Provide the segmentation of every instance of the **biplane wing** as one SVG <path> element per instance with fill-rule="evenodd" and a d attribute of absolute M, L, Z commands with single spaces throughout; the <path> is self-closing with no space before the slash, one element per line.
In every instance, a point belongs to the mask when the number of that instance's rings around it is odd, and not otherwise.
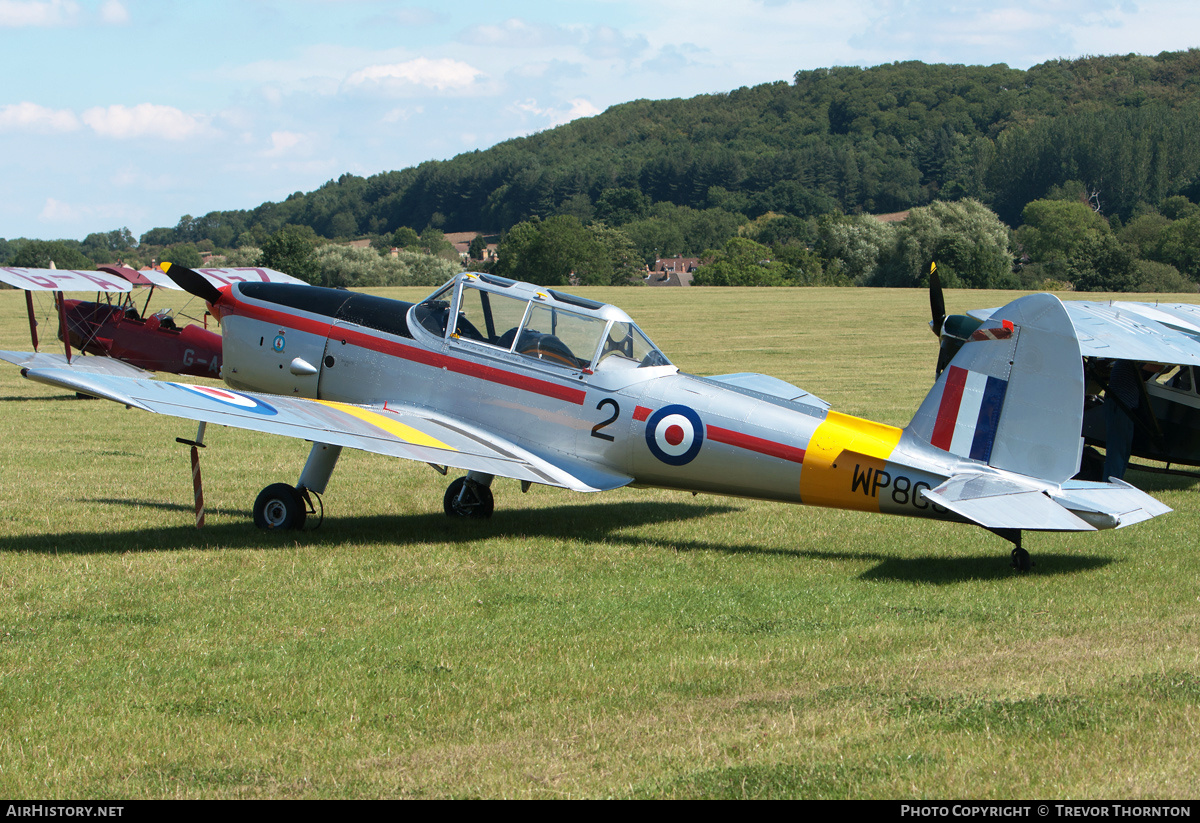
<path fill-rule="evenodd" d="M 237 282 L 256 282 L 285 283 L 299 285 L 308 285 L 305 281 L 287 274 L 264 267 L 237 267 L 233 268 L 203 268 L 191 270 L 198 273 L 212 285 L 218 288 Z M 162 271 L 151 270 L 139 273 L 158 286 L 176 290 L 184 289 Z"/>
<path fill-rule="evenodd" d="M 162 271 L 137 271 L 108 266 L 98 271 L 0 267 L 0 281 L 17 288 L 29 291 L 96 291 L 114 293 L 129 293 L 138 285 L 151 284 L 155 286 L 175 290 L 184 290 Z M 206 268 L 194 270 L 217 289 L 235 282 L 265 282 L 307 285 L 304 281 L 281 272 L 261 267 L 237 267 L 233 268 Z"/>
<path fill-rule="evenodd" d="M 371 406 L 234 391 L 229 389 L 86 372 L 73 366 L 69 369 L 27 368 L 21 373 L 38 382 L 107 399 L 135 408 L 176 417 L 285 436 L 450 467 L 587 492 L 610 490 L 629 484 L 633 477 L 583 462 L 569 462 L 562 454 L 550 459 L 470 423 L 424 409 L 400 405 Z"/>
<path fill-rule="evenodd" d="M 21 268 L 17 267 L 0 267 L 0 281 L 16 288 L 28 291 L 83 291 L 115 293 L 128 293 L 134 290 L 134 284 L 128 280 L 110 273 L 98 271 Z"/>
<path fill-rule="evenodd" d="M 1200 365 L 1200 306 L 1181 304 L 1161 304 L 1126 302 L 1064 301 L 1064 306 L 1075 330 L 1082 356 L 1143 362 Z M 987 320 L 999 308 L 968 311 L 968 315 L 979 320 Z"/>

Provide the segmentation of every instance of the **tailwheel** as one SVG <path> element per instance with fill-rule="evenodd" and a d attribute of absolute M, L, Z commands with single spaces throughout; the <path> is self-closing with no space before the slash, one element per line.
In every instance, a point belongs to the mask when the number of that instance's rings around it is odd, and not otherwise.
<path fill-rule="evenodd" d="M 276 483 L 265 488 L 258 496 L 254 505 L 254 522 L 258 528 L 271 530 L 302 529 L 306 521 L 308 512 L 302 492 L 297 488 L 285 483 Z"/>
<path fill-rule="evenodd" d="M 466 477 L 461 477 L 452 482 L 447 489 L 444 498 L 444 511 L 447 516 L 459 518 L 487 518 L 491 516 L 494 506 L 494 499 L 489 487 Z"/>
<path fill-rule="evenodd" d="M 1033 563 L 1027 550 L 1018 546 L 1013 549 L 1011 555 L 1013 568 L 1021 572 L 1027 572 L 1031 570 Z"/>

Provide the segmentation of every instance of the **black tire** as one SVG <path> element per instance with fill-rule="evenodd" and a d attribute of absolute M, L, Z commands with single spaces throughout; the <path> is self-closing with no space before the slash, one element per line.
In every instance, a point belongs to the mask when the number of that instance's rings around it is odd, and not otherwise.
<path fill-rule="evenodd" d="M 490 488 L 461 476 L 450 484 L 444 496 L 444 511 L 447 516 L 455 518 L 488 518 L 493 514 L 494 500 Z"/>
<path fill-rule="evenodd" d="M 1033 564 L 1028 551 L 1022 548 L 1013 548 L 1011 556 L 1012 562 L 1012 566 L 1020 572 L 1027 572 L 1031 570 Z"/>
<path fill-rule="evenodd" d="M 276 483 L 265 488 L 258 496 L 254 505 L 254 521 L 256 526 L 261 529 L 273 530 L 302 529 L 306 521 L 307 511 L 304 501 L 298 489 L 285 483 Z"/>

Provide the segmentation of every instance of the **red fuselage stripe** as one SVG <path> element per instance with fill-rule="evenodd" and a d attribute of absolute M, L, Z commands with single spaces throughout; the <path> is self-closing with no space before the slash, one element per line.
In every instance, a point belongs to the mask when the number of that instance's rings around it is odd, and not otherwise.
<path fill-rule="evenodd" d="M 707 437 L 711 440 L 797 463 L 803 463 L 805 455 L 805 450 L 727 429 L 709 425 L 707 429 Z"/>
<path fill-rule="evenodd" d="M 339 339 L 343 338 L 357 346 L 422 364 L 549 397 L 578 405 L 584 405 L 586 391 L 476 363 L 451 357 L 423 349 L 416 345 L 408 345 L 375 337 L 356 329 L 339 328 Z M 238 301 L 235 305 L 226 307 L 225 313 L 242 316 L 325 337 L 330 335 L 332 322 L 328 320 L 316 320 L 290 313 Z"/>

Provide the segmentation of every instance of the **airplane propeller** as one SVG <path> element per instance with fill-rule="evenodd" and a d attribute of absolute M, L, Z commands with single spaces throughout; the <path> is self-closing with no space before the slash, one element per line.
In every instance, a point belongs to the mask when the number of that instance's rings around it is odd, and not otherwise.
<path fill-rule="evenodd" d="M 209 282 L 204 276 L 193 270 L 182 265 L 165 262 L 161 264 L 162 269 L 180 288 L 210 304 L 216 304 L 222 296 L 220 290 Z"/>
<path fill-rule="evenodd" d="M 943 325 L 946 318 L 945 303 L 939 276 L 936 271 L 936 263 L 931 265 L 929 277 L 930 303 L 932 318 L 930 326 L 935 336 L 940 337 Z"/>
<path fill-rule="evenodd" d="M 967 315 L 946 315 L 945 301 L 935 263 L 931 265 L 929 279 L 929 295 L 932 318 L 930 328 L 940 341 L 936 370 L 936 375 L 940 375 L 970 336 L 983 322 Z"/>

